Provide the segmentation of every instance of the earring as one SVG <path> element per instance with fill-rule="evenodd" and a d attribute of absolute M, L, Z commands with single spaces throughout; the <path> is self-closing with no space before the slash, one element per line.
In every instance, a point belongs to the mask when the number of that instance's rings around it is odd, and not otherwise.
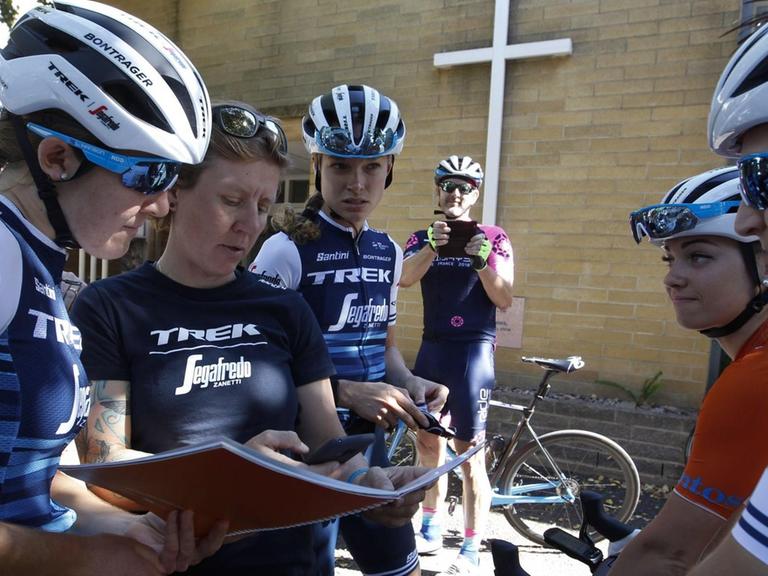
<path fill-rule="evenodd" d="M 762 286 L 768 288 L 768 279 L 763 279 L 761 282 Z"/>
<path fill-rule="evenodd" d="M 60 176 L 60 180 L 63 181 L 65 181 L 69 179 L 69 177 L 68 173 L 64 172 L 62 172 Z"/>
<path fill-rule="evenodd" d="M 171 211 L 175 211 L 176 205 L 176 203 L 174 202 L 170 202 L 169 204 L 169 208 Z"/>

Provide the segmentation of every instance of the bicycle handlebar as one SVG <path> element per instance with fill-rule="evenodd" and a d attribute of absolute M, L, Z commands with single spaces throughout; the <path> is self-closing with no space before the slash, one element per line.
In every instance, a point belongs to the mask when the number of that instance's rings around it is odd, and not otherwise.
<path fill-rule="evenodd" d="M 494 576 L 531 576 L 520 566 L 519 559 L 518 547 L 508 541 L 497 539 L 490 539 L 489 541 L 491 548 L 492 558 L 495 569 Z"/>
<path fill-rule="evenodd" d="M 580 492 L 581 505 L 584 517 L 584 525 L 589 525 L 599 533 L 610 541 L 613 542 L 623 539 L 632 533 L 635 529 L 612 517 L 608 516 L 603 507 L 603 496 L 598 493 L 587 491 Z"/>

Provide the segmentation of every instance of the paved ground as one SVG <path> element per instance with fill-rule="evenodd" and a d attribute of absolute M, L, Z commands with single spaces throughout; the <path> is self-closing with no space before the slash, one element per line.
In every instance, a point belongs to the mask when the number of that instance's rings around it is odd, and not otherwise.
<path fill-rule="evenodd" d="M 492 512 L 486 538 L 498 538 L 510 541 L 519 546 L 521 566 L 533 576 L 589 576 L 589 569 L 584 565 L 556 551 L 536 545 L 520 536 L 508 523 L 501 512 Z M 422 575 L 427 576 L 435 576 L 442 570 L 448 567 L 458 552 L 462 541 L 462 510 L 459 504 L 453 516 L 449 518 L 443 552 L 433 556 L 425 556 L 421 558 Z M 635 518 L 631 523 L 637 527 L 643 527 L 656 513 L 663 503 L 664 499 L 663 492 L 656 487 L 645 485 Z M 336 574 L 340 576 L 350 576 L 360 574 L 347 551 L 340 547 L 337 551 Z M 489 547 L 484 545 L 481 551 L 481 575 L 493 576 L 494 570 Z M 415 517 L 414 526 L 419 527 L 419 518 Z M 605 551 L 604 544 L 598 545 Z"/>

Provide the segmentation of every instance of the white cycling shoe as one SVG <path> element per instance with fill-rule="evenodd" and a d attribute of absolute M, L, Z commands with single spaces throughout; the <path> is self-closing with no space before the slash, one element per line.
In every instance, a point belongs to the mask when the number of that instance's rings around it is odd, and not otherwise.
<path fill-rule="evenodd" d="M 480 567 L 465 556 L 461 554 L 459 554 L 451 565 L 444 571 L 440 572 L 437 576 L 480 576 Z"/>
<path fill-rule="evenodd" d="M 421 532 L 417 532 L 415 535 L 416 548 L 419 555 L 432 555 L 438 553 L 443 547 L 443 540 L 442 536 L 432 539 L 426 538 Z"/>

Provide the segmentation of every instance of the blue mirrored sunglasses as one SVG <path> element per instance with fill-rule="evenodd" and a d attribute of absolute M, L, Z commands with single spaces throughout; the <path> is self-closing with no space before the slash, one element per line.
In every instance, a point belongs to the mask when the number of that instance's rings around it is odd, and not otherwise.
<path fill-rule="evenodd" d="M 745 204 L 757 210 L 766 210 L 768 207 L 768 154 L 763 153 L 745 156 L 739 159 L 738 164 L 739 175 L 740 179 L 741 197 Z"/>
<path fill-rule="evenodd" d="M 72 146 L 81 150 L 85 156 L 87 160 L 98 166 L 121 176 L 122 184 L 126 187 L 148 195 L 156 194 L 167 190 L 175 184 L 181 167 L 181 163 L 155 157 L 138 157 L 125 155 L 109 150 L 104 149 L 42 126 L 32 123 L 27 123 L 27 129 L 43 138 L 55 137 Z"/>
<path fill-rule="evenodd" d="M 739 202 L 735 201 L 700 204 L 661 204 L 649 206 L 632 212 L 630 216 L 630 224 L 635 242 L 640 243 L 643 237 L 647 236 L 652 240 L 660 240 L 695 228 L 701 221 L 728 213 L 738 207 Z"/>
<path fill-rule="evenodd" d="M 279 151 L 286 155 L 288 151 L 287 138 L 281 126 L 274 118 L 234 105 L 216 105 L 212 110 L 214 122 L 226 133 L 234 137 L 246 139 L 256 136 L 260 128 L 264 127 L 276 138 Z"/>
<path fill-rule="evenodd" d="M 372 130 L 367 133 L 359 144 L 355 144 L 349 131 L 345 128 L 325 126 L 316 132 L 315 137 L 317 144 L 323 152 L 333 156 L 352 158 L 374 158 L 390 154 L 396 147 L 398 142 L 394 133 L 391 129 L 382 130 L 378 129 Z"/>

